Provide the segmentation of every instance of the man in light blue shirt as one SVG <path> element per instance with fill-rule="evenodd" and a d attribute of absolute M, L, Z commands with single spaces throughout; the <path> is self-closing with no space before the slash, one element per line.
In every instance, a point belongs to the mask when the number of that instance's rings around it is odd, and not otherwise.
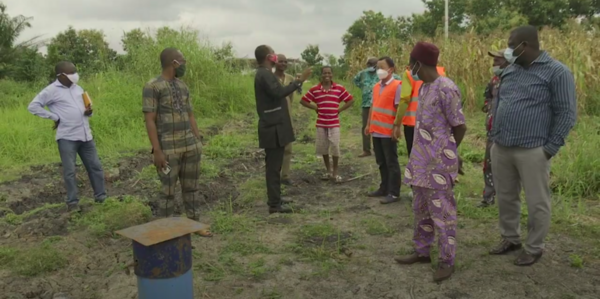
<path fill-rule="evenodd" d="M 94 193 L 95 202 L 102 203 L 107 197 L 105 187 L 103 170 L 96 149 L 89 123 L 89 119 L 92 115 L 91 105 L 86 107 L 83 97 L 84 91 L 77 83 L 79 79 L 75 66 L 72 62 L 62 61 L 55 66 L 56 80 L 41 91 L 29 105 L 28 110 L 33 114 L 46 119 L 52 119 L 55 123 L 54 127 L 57 131 L 56 137 L 63 168 L 63 174 L 67 191 L 67 205 L 70 211 L 79 211 L 78 203 L 79 203 L 77 182 L 75 173 L 76 167 L 76 157 L 79 155 L 87 171 Z M 43 109 L 47 106 L 49 110 Z"/>

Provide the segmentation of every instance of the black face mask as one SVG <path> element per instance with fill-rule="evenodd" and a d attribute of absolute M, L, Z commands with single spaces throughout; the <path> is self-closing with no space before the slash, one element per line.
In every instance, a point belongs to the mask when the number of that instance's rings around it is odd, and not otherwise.
<path fill-rule="evenodd" d="M 180 78 L 184 76 L 186 71 L 186 66 L 187 65 L 183 64 L 176 68 L 175 69 L 175 77 Z"/>

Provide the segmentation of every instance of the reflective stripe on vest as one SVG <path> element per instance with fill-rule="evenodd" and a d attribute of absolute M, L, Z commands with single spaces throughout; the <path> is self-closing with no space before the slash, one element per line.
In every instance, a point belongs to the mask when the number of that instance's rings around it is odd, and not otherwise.
<path fill-rule="evenodd" d="M 416 114 L 418 106 L 419 91 L 423 83 L 424 82 L 420 80 L 415 82 L 410 72 L 411 71 L 407 70 L 407 76 L 410 82 L 412 89 L 411 99 L 409 103 L 405 113 L 402 119 L 402 124 L 406 126 L 410 126 L 414 127 L 416 124 Z M 442 76 L 446 76 L 444 67 L 437 67 L 438 74 Z"/>
<path fill-rule="evenodd" d="M 376 84 L 373 89 L 373 98 L 372 111 L 369 131 L 372 133 L 377 133 L 389 136 L 392 135 L 397 112 L 397 109 L 395 105 L 395 98 L 398 87 L 402 85 L 402 80 L 393 80 L 390 84 L 385 86 L 382 92 L 381 89 L 381 83 Z"/>

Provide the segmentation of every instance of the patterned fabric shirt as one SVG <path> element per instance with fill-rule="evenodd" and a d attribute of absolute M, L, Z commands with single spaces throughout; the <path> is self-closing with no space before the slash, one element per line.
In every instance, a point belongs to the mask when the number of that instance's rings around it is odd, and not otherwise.
<path fill-rule="evenodd" d="M 201 150 L 202 146 L 201 142 L 194 134 L 190 125 L 189 112 L 193 111 L 188 88 L 184 82 L 178 79 L 168 81 L 161 76 L 151 80 L 144 86 L 143 93 L 143 112 L 157 112 L 157 117 L 156 124 L 160 146 L 165 155 L 179 154 L 194 150 Z"/>
<path fill-rule="evenodd" d="M 456 142 L 452 133 L 452 128 L 461 125 L 465 124 L 465 117 L 462 110 L 460 90 L 453 81 L 446 77 L 441 76 L 432 83 L 422 85 L 416 119 L 415 134 L 413 147 L 408 164 L 405 170 L 405 183 L 409 185 L 438 190 L 445 190 L 452 187 L 457 176 L 459 167 Z"/>
<path fill-rule="evenodd" d="M 527 69 L 515 63 L 505 68 L 501 76 L 501 82 L 498 93 L 497 103 L 494 108 L 494 116 L 491 137 L 494 142 L 506 147 L 534 148 L 543 146 L 545 152 L 554 156 L 564 144 L 566 138 L 576 121 L 576 92 L 574 77 L 569 68 L 560 62 L 551 58 L 545 51 L 539 56 Z"/>
<path fill-rule="evenodd" d="M 490 136 L 493 118 L 494 104 L 497 98 L 499 85 L 500 85 L 500 79 L 498 76 L 494 76 L 489 83 L 484 93 L 485 101 L 484 106 L 484 110 L 487 114 L 486 121 L 485 125 L 488 137 Z"/>
<path fill-rule="evenodd" d="M 376 73 L 377 72 L 372 72 L 366 69 L 357 74 L 354 78 L 353 82 L 357 87 L 361 89 L 362 93 L 362 101 L 361 108 L 370 108 L 372 105 L 372 98 L 373 88 L 376 83 L 380 82 L 380 80 Z M 395 79 L 401 80 L 401 77 L 396 74 L 392 74 Z"/>
<path fill-rule="evenodd" d="M 318 115 L 316 125 L 318 127 L 327 128 L 340 127 L 339 116 L 339 107 L 341 102 L 348 102 L 353 99 L 352 95 L 341 85 L 332 82 L 332 86 L 329 90 L 325 90 L 321 84 L 314 86 L 303 96 L 302 100 L 306 102 L 312 102 L 316 104 L 318 109 Z"/>

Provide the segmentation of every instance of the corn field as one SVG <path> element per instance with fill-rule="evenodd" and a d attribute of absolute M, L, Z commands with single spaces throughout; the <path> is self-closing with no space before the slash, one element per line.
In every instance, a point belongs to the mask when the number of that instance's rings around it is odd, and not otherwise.
<path fill-rule="evenodd" d="M 492 60 L 487 54 L 489 50 L 498 50 L 506 48 L 510 32 L 500 32 L 487 36 L 482 36 L 471 33 L 459 35 L 451 35 L 447 41 L 442 37 L 421 40 L 435 43 L 440 49 L 439 65 L 445 67 L 447 75 L 457 83 L 462 89 L 465 108 L 470 109 L 479 108 L 483 99 L 482 92 L 492 75 Z M 573 23 L 563 30 L 547 29 L 540 31 L 540 38 L 541 48 L 546 51 L 554 58 L 567 65 L 573 73 L 576 81 L 578 97 L 578 108 L 580 113 L 592 115 L 600 115 L 600 79 L 598 73 L 600 62 L 600 33 L 584 30 L 582 26 Z M 420 39 L 404 40 L 392 39 L 376 40 L 372 34 L 367 40 L 355 46 L 346 57 L 350 67 L 349 76 L 356 73 L 365 67 L 366 60 L 371 56 L 379 57 L 388 55 L 394 59 L 398 73 L 402 72 L 408 64 L 410 52 L 413 46 Z"/>

